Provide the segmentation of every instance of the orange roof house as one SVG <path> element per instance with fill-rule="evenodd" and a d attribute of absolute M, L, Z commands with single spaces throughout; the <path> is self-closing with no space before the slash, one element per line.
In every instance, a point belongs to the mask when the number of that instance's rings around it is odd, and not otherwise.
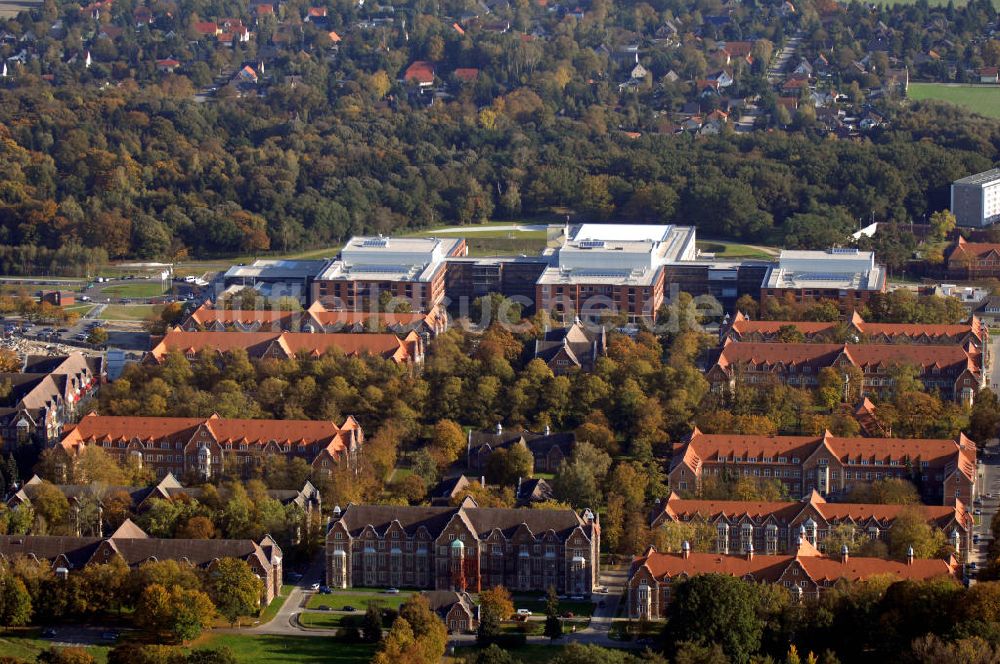
<path fill-rule="evenodd" d="M 705 375 L 714 390 L 720 391 L 731 388 L 738 384 L 762 384 L 776 382 L 809 389 L 817 387 L 819 371 L 827 367 L 838 369 L 853 365 L 864 372 L 863 394 L 885 395 L 893 389 L 893 378 L 888 374 L 891 367 L 903 364 L 919 368 L 919 378 L 928 390 L 938 390 L 943 398 L 971 404 L 976 394 L 985 384 L 985 374 L 982 369 L 983 355 L 970 341 L 964 345 L 881 343 L 838 344 L 826 343 L 766 343 L 733 341 L 727 338 Z"/>
<path fill-rule="evenodd" d="M 742 60 L 748 64 L 752 64 L 753 60 L 752 55 L 753 43 L 746 41 L 734 41 L 726 43 L 721 52 L 725 55 L 725 62 L 728 64 L 735 60 Z"/>
<path fill-rule="evenodd" d="M 290 358 L 302 353 L 318 357 L 326 352 L 341 353 L 350 356 L 368 355 L 381 357 L 397 364 L 419 363 L 423 361 L 423 344 L 418 334 L 412 331 L 402 339 L 394 334 L 375 333 L 369 334 L 342 334 L 338 333 L 316 334 L 297 332 L 276 332 L 200 331 L 190 332 L 176 327 L 158 339 L 144 360 L 148 363 L 159 363 L 171 352 L 180 352 L 191 358 L 202 350 L 210 350 L 222 353 L 240 349 L 245 350 L 251 358 Z"/>
<path fill-rule="evenodd" d="M 671 489 L 682 492 L 697 491 L 704 476 L 730 474 L 775 479 L 783 483 L 791 496 L 807 496 L 814 490 L 823 496 L 839 496 L 850 492 L 854 487 L 889 478 L 917 480 L 927 503 L 950 505 L 957 499 L 968 505 L 975 497 L 976 445 L 961 433 L 957 440 L 837 437 L 827 432 L 822 436 L 769 436 L 734 434 L 704 434 L 696 427 L 688 440 L 675 445 L 668 475 Z"/>
<path fill-rule="evenodd" d="M 801 539 L 793 555 L 757 555 L 753 550 L 742 556 L 692 552 L 685 541 L 681 554 L 659 553 L 653 548 L 633 561 L 626 586 L 628 614 L 633 619 L 663 619 L 671 600 L 671 592 L 675 581 L 702 574 L 722 574 L 737 577 L 750 582 L 775 584 L 785 587 L 795 599 L 816 598 L 839 580 L 858 581 L 879 575 L 891 575 L 901 580 L 923 580 L 956 575 L 958 564 L 953 557 L 946 560 L 916 559 L 911 556 L 904 562 L 875 558 L 853 557 L 846 550 L 835 556 L 823 555 L 807 541 Z"/>
<path fill-rule="evenodd" d="M 414 83 L 422 87 L 433 85 L 435 74 L 434 63 L 427 61 L 414 61 L 405 71 L 403 77 L 403 81 L 407 83 Z"/>
<path fill-rule="evenodd" d="M 221 30 L 215 22 L 197 22 L 193 24 L 193 28 L 196 33 L 203 36 L 213 36 L 220 33 Z"/>
<path fill-rule="evenodd" d="M 453 74 L 456 79 L 464 83 L 473 83 L 478 79 L 480 70 L 477 68 L 458 68 L 454 70 Z"/>
<path fill-rule="evenodd" d="M 156 470 L 160 476 L 196 471 L 205 479 L 228 473 L 247 475 L 264 456 L 273 455 L 297 456 L 303 458 L 316 469 L 330 471 L 336 464 L 344 461 L 353 462 L 364 440 L 363 430 L 351 416 L 341 426 L 329 421 L 243 419 L 224 419 L 216 415 L 204 418 L 99 416 L 91 413 L 66 428 L 59 446 L 71 460 L 88 446 L 98 446 L 120 461 L 131 459 Z"/>
<path fill-rule="evenodd" d="M 328 31 L 328 37 L 332 43 L 341 43 L 342 39 L 339 34 L 335 31 Z"/>
<path fill-rule="evenodd" d="M 718 553 L 746 553 L 751 545 L 756 552 L 771 554 L 788 553 L 795 550 L 800 535 L 823 551 L 825 540 L 832 528 L 842 525 L 854 527 L 856 536 L 874 540 L 886 540 L 898 516 L 906 510 L 916 509 L 921 511 L 930 525 L 944 532 L 957 554 L 964 558 L 970 550 L 974 521 L 962 501 L 955 500 L 953 504 L 938 506 L 919 506 L 849 503 L 830 503 L 813 490 L 804 501 L 741 501 L 685 499 L 672 492 L 667 500 L 657 506 L 650 520 L 651 527 L 656 528 L 670 522 L 701 522 L 713 527 L 717 534 L 714 550 Z"/>
<path fill-rule="evenodd" d="M 946 256 L 945 263 L 948 277 L 958 279 L 974 279 L 1000 276 L 1000 243 L 969 242 L 960 235 L 957 240 L 950 248 Z"/>

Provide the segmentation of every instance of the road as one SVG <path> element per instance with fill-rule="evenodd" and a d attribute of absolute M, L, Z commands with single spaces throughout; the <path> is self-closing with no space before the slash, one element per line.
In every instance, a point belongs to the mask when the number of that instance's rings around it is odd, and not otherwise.
<path fill-rule="evenodd" d="M 973 508 L 981 511 L 981 515 L 976 515 L 979 522 L 974 531 L 980 538 L 979 543 L 972 545 L 970 560 L 981 567 L 988 561 L 987 556 L 989 544 L 992 538 L 990 528 L 992 520 L 1000 507 L 1000 449 L 1000 443 L 997 439 L 993 439 L 985 445 L 985 451 L 980 457 L 980 461 L 978 469 L 979 476 L 978 495 L 982 504 Z"/>
<path fill-rule="evenodd" d="M 794 56 L 804 36 L 804 32 L 800 31 L 794 34 L 777 54 L 772 61 L 767 72 L 767 78 L 769 83 L 776 84 L 782 81 L 784 77 L 784 71 L 790 61 Z"/>

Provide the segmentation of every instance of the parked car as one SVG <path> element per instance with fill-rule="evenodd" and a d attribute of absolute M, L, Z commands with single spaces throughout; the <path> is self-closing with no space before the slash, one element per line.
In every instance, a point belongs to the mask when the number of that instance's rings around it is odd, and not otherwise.
<path fill-rule="evenodd" d="M 394 594 L 399 594 L 400 592 L 398 588 L 391 587 L 385 590 L 386 595 L 387 594 L 391 594 L 396 595 Z"/>
<path fill-rule="evenodd" d="M 322 585 L 319 588 L 319 592 L 322 594 L 331 594 L 331 590 L 328 586 Z"/>
<path fill-rule="evenodd" d="M 517 609 L 516 614 L 519 616 L 523 616 L 527 617 L 532 615 L 532 612 L 530 610 L 521 608 L 523 609 Z"/>
<path fill-rule="evenodd" d="M 978 534 L 974 534 L 972 539 L 973 543 L 978 544 L 980 541 L 980 535 Z"/>
<path fill-rule="evenodd" d="M 354 607 L 355 606 L 350 605 L 346 605 L 343 607 L 343 611 L 348 612 L 354 612 L 358 610 Z"/>
<path fill-rule="evenodd" d="M 317 610 L 324 611 L 328 611 L 332 610 L 330 606 L 326 605 L 320 605 Z"/>
<path fill-rule="evenodd" d="M 314 591 L 318 591 L 320 588 L 320 583 L 316 582 L 318 583 L 313 583 L 310 587 L 310 589 Z"/>
<path fill-rule="evenodd" d="M 981 516 L 982 514 L 982 510 L 977 508 L 977 509 L 974 510 L 974 515 L 977 516 Z"/>

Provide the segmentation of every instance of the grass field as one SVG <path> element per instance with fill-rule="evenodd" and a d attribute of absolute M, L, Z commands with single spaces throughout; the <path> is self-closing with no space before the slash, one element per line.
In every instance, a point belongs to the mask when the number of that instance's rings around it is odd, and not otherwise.
<path fill-rule="evenodd" d="M 988 117 L 1000 118 L 1000 86 L 994 85 L 953 85 L 933 83 L 911 83 L 908 92 L 908 98 L 915 100 L 933 99 L 949 102 Z"/>
<path fill-rule="evenodd" d="M 374 654 L 375 647 L 367 644 L 346 644 L 337 642 L 330 638 L 307 636 L 232 634 L 210 633 L 199 639 L 193 645 L 199 648 L 216 648 L 224 646 L 230 648 L 240 664 L 366 664 Z"/>
<path fill-rule="evenodd" d="M 260 623 L 263 624 L 271 621 L 277 614 L 285 602 L 289 593 L 294 586 L 286 584 L 282 586 L 279 594 L 272 602 L 262 613 L 260 619 Z"/>
<path fill-rule="evenodd" d="M 298 618 L 299 622 L 303 627 L 312 628 L 334 629 L 339 628 L 345 615 L 329 612 L 304 612 L 299 614 Z"/>
<path fill-rule="evenodd" d="M 64 308 L 65 311 L 79 314 L 82 317 L 89 313 L 96 305 L 84 303 L 82 304 L 76 304 L 65 307 Z"/>
<path fill-rule="evenodd" d="M 159 280 L 153 281 L 142 280 L 135 283 L 115 285 L 102 290 L 103 294 L 124 298 L 142 298 L 155 297 L 163 294 L 165 291 L 162 284 Z"/>
<path fill-rule="evenodd" d="M 777 253 L 777 249 L 774 254 L 770 254 L 756 247 L 740 244 L 717 241 L 696 241 L 697 248 L 703 252 L 714 253 L 717 258 L 724 259 L 751 258 L 749 259 L 768 259 L 773 258 Z"/>
<path fill-rule="evenodd" d="M 102 320 L 143 321 L 158 313 L 162 309 L 162 305 L 107 305 L 98 317 Z"/>
<path fill-rule="evenodd" d="M 34 638 L 38 630 L 18 630 L 9 632 L 0 633 L 0 655 L 14 657 L 33 662 L 41 652 L 50 648 L 52 644 L 46 640 Z M 86 648 L 87 652 L 93 656 L 98 664 L 103 664 L 107 661 L 107 657 L 110 647 L 106 646 L 91 646 Z"/>
<path fill-rule="evenodd" d="M 363 612 L 371 601 L 377 601 L 381 607 L 396 609 L 409 598 L 412 593 L 404 592 L 397 594 L 387 594 L 375 589 L 369 591 L 355 589 L 351 591 L 335 591 L 329 594 L 314 594 L 307 602 L 306 609 L 316 609 L 320 606 L 328 606 L 335 610 L 342 610 L 344 606 L 349 605 L 354 606 L 359 612 Z"/>
<path fill-rule="evenodd" d="M 560 614 L 567 612 L 571 612 L 578 616 L 591 616 L 595 608 L 594 604 L 588 601 L 560 600 L 559 607 Z M 537 615 L 539 614 L 544 615 L 546 607 L 546 601 L 542 599 L 522 599 L 514 598 L 514 602 L 515 608 L 519 609 L 523 608 L 531 611 Z"/>

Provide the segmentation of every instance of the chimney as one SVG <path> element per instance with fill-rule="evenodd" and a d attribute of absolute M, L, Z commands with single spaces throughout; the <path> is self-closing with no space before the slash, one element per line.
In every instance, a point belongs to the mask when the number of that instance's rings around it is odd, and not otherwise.
<path fill-rule="evenodd" d="M 748 543 L 746 551 L 748 561 L 752 561 L 754 556 L 754 548 L 752 543 Z"/>
<path fill-rule="evenodd" d="M 849 550 L 848 545 L 844 544 L 841 550 L 841 562 L 846 564 L 849 560 Z"/>
<path fill-rule="evenodd" d="M 691 553 L 690 548 L 691 550 L 690 544 L 688 540 L 684 540 L 681 547 L 682 557 L 684 559 L 688 559 Z"/>
<path fill-rule="evenodd" d="M 913 564 L 914 556 L 914 551 L 912 546 L 909 546 L 907 552 L 907 562 L 908 566 Z"/>

